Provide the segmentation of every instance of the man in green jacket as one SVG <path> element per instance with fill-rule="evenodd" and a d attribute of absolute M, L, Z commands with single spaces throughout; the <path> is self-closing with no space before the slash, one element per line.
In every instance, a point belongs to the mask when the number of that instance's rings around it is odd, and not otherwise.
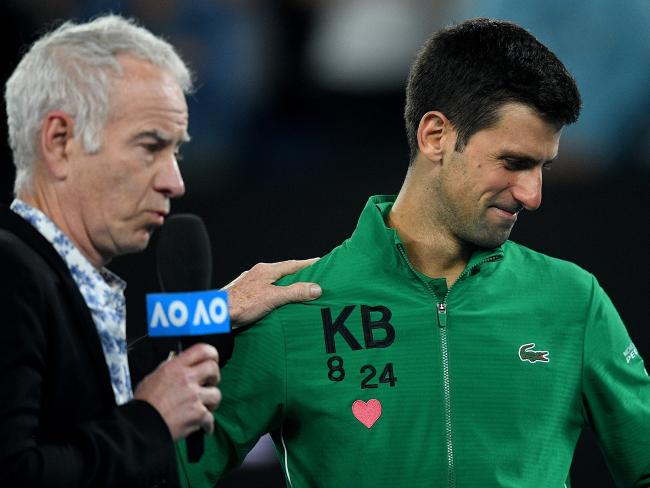
<path fill-rule="evenodd" d="M 371 197 L 352 237 L 310 267 L 280 282 L 313 281 L 321 283 L 324 295 L 314 302 L 284 306 L 238 336 L 233 357 L 223 372 L 221 408 L 215 414 L 215 434 L 206 438 L 206 452 L 200 464 L 182 463 L 182 472 L 191 486 L 211 487 L 223 472 L 239 464 L 261 435 L 272 433 L 289 487 L 563 487 L 567 483 L 573 452 L 583 427 L 592 426 L 615 480 L 621 486 L 650 486 L 650 378 L 613 305 L 592 275 L 575 265 L 538 253 L 507 240 L 521 210 L 536 210 L 541 204 L 542 171 L 557 155 L 562 127 L 577 120 L 581 101 L 574 81 L 556 56 L 521 27 L 505 22 L 476 19 L 439 31 L 423 46 L 408 79 L 405 116 L 412 159 L 398 197 Z"/>

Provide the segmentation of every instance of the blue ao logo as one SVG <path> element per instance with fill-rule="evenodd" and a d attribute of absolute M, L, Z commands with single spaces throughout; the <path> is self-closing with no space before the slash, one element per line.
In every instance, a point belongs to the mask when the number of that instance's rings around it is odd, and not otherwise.
<path fill-rule="evenodd" d="M 230 332 L 230 325 L 227 292 L 220 290 L 209 290 L 207 291 L 147 294 L 147 311 L 148 331 L 150 336 L 186 336 L 225 333 Z"/>

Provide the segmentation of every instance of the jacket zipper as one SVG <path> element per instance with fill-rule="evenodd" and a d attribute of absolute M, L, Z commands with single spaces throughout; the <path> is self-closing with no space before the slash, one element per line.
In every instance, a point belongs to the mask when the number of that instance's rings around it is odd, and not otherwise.
<path fill-rule="evenodd" d="M 447 330 L 446 326 L 447 310 L 446 300 L 449 292 L 449 289 L 442 303 L 436 304 L 438 322 L 440 334 L 442 364 L 443 380 L 444 406 L 448 471 L 448 487 L 455 488 L 456 484 L 455 473 L 455 464 L 452 431 L 451 404 L 448 351 L 447 338 Z"/>
<path fill-rule="evenodd" d="M 437 317 L 440 334 L 442 366 L 443 374 L 443 388 L 445 420 L 448 474 L 448 488 L 456 488 L 455 462 L 452 433 L 451 402 L 448 347 L 447 338 L 447 301 L 449 294 L 454 287 L 456 283 L 477 267 L 485 263 L 499 259 L 499 256 L 489 256 L 472 265 L 470 268 L 466 268 L 447 291 L 442 301 L 436 304 Z M 406 253 L 402 244 L 397 244 L 404 259 L 413 273 L 420 279 L 407 257 Z M 435 292 L 428 283 L 423 281 L 427 288 L 436 299 L 438 299 Z"/>

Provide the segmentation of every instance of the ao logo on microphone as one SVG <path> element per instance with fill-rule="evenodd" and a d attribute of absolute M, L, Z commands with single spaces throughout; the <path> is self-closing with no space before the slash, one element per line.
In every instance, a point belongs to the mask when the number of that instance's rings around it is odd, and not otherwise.
<path fill-rule="evenodd" d="M 225 333 L 230 332 L 230 325 L 227 292 L 219 290 L 210 290 L 197 292 L 165 293 L 147 294 L 147 317 L 149 336 L 186 336 Z"/>

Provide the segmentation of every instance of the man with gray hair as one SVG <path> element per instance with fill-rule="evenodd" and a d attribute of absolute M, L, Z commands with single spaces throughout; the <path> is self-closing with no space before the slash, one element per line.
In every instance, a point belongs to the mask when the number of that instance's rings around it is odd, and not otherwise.
<path fill-rule="evenodd" d="M 3 272 L 0 301 L 4 316 L 0 324 L 4 349 L 0 359 L 0 469 L 9 486 L 67 487 L 74 486 L 176 486 L 178 482 L 174 442 L 200 429 L 211 433 L 213 427 L 212 412 L 220 403 L 218 353 L 213 346 L 198 343 L 160 366 L 132 391 L 126 352 L 124 282 L 104 267 L 113 257 L 145 249 L 154 230 L 162 225 L 170 210 L 170 199 L 181 196 L 185 189 L 176 159 L 180 144 L 189 140 L 186 95 L 192 88 L 190 72 L 171 45 L 128 20 L 110 14 L 85 24 L 67 23 L 37 41 L 21 61 L 5 87 L 9 135 L 16 171 L 12 208 L 0 208 L 0 268 Z M 320 294 L 320 287 L 308 282 L 280 288 L 272 283 L 314 260 L 257 265 L 229 285 L 232 325 L 236 326 L 255 321 L 275 307 L 288 302 L 314 299 Z"/>

